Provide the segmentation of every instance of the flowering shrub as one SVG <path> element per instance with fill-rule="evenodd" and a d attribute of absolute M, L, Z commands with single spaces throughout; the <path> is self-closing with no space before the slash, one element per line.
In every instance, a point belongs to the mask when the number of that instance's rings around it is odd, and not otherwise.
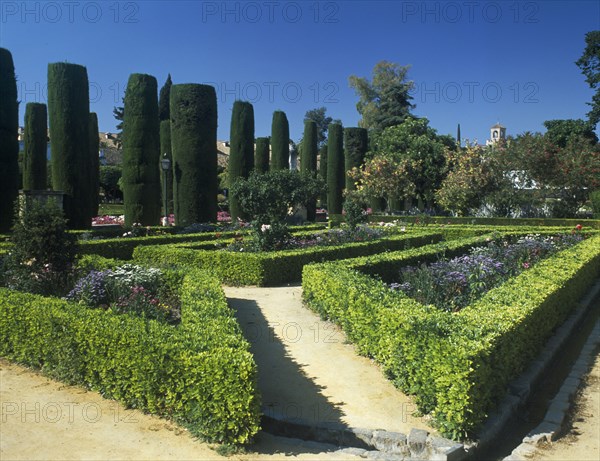
<path fill-rule="evenodd" d="M 537 262 L 582 240 L 582 236 L 578 234 L 549 236 L 541 236 L 537 234 L 521 238 L 512 244 L 507 241 L 498 242 L 492 241 L 485 246 L 472 249 L 470 254 L 450 259 L 442 259 L 435 263 L 418 267 L 413 266 L 402 269 L 400 276 L 401 282 L 389 284 L 391 289 L 400 290 L 423 304 L 433 304 L 444 310 L 455 312 L 470 304 L 492 288 L 498 286 L 506 280 L 530 268 Z"/>
<path fill-rule="evenodd" d="M 67 232 L 67 225 L 61 209 L 52 201 L 41 203 L 32 199 L 20 213 L 20 219 L 16 220 L 11 237 L 12 246 L 8 254 L 3 260 L 0 269 L 0 284 L 12 289 L 45 295 L 64 295 L 71 285 L 74 274 L 74 266 L 77 250 L 77 244 L 75 236 Z"/>
<path fill-rule="evenodd" d="M 164 274 L 161 270 L 153 268 L 146 268 L 130 264 L 126 264 L 111 270 L 99 271 L 92 270 L 85 276 L 79 279 L 72 290 L 67 294 L 66 299 L 91 307 L 107 307 L 118 313 L 130 313 L 144 317 L 160 320 L 175 320 L 178 316 L 179 302 L 176 296 L 164 280 Z"/>
<path fill-rule="evenodd" d="M 92 219 L 92 226 L 107 225 L 119 225 L 124 226 L 124 215 L 117 216 L 107 215 L 102 216 L 97 216 Z"/>

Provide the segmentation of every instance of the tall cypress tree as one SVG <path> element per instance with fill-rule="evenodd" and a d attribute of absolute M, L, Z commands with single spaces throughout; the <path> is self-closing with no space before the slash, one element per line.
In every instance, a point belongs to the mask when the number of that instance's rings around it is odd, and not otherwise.
<path fill-rule="evenodd" d="M 285 113 L 281 111 L 275 111 L 273 114 L 272 124 L 271 147 L 271 170 L 277 170 L 284 169 L 289 170 L 289 142 L 290 138 L 289 133 L 289 125 L 287 117 Z"/>
<path fill-rule="evenodd" d="M 318 144 L 318 130 L 316 122 L 309 120 L 305 120 L 304 133 L 302 142 L 301 173 L 307 175 L 316 175 Z M 314 222 L 316 219 L 316 200 L 306 203 L 307 217 L 307 221 Z"/>
<path fill-rule="evenodd" d="M 13 60 L 10 51 L 4 48 L 0 48 L 0 232 L 6 232 L 12 227 L 15 202 L 18 195 L 19 183 L 19 176 L 18 155 L 19 151 L 18 136 L 18 112 L 17 87 Z"/>
<path fill-rule="evenodd" d="M 216 221 L 218 184 L 217 171 L 217 101 L 215 87 L 199 84 L 176 84 L 171 87 L 170 107 L 172 150 L 174 169 L 174 201 L 176 225 L 185 226 L 195 223 Z"/>
<path fill-rule="evenodd" d="M 125 214 L 125 225 L 129 227 L 136 223 L 143 225 L 158 225 L 160 218 L 160 192 L 159 161 L 160 151 L 157 88 L 156 79 L 152 76 L 144 74 L 132 74 L 129 78 L 125 96 L 123 135 L 123 168 L 122 177 Z"/>
<path fill-rule="evenodd" d="M 345 182 L 344 165 L 345 165 L 343 143 L 343 129 L 342 124 L 334 123 L 329 125 L 328 132 L 327 178 L 328 188 L 328 210 L 329 214 L 341 214 L 343 207 L 343 190 Z"/>
<path fill-rule="evenodd" d="M 260 137 L 256 139 L 255 155 L 254 168 L 257 173 L 265 173 L 269 171 L 270 144 L 270 139 L 267 137 Z"/>
<path fill-rule="evenodd" d="M 173 165 L 171 141 L 171 125 L 169 120 L 164 120 L 160 122 L 160 157 L 161 161 L 165 157 L 171 161 L 171 168 L 166 173 L 162 171 L 162 167 L 160 168 L 161 172 L 161 195 L 164 194 L 165 186 L 164 181 L 166 176 L 167 205 L 169 213 L 174 213 L 173 202 Z M 163 202 L 160 202 L 164 204 L 164 197 L 162 197 Z"/>
<path fill-rule="evenodd" d="M 353 180 L 348 176 L 348 172 L 355 167 L 359 167 L 363 164 L 366 153 L 368 149 L 368 134 L 367 129 L 352 127 L 344 129 L 344 140 L 345 162 L 345 188 L 348 190 L 355 190 L 356 186 Z"/>
<path fill-rule="evenodd" d="M 23 190 L 45 190 L 47 183 L 47 142 L 48 138 L 47 109 L 45 104 L 31 102 L 26 104 L 25 119 L 24 144 L 23 171 Z"/>
<path fill-rule="evenodd" d="M 172 84 L 171 76 L 169 73 L 164 85 L 160 90 L 158 107 L 159 115 L 159 120 L 161 121 L 170 120 L 170 110 L 169 106 L 170 100 L 170 92 Z"/>
<path fill-rule="evenodd" d="M 328 149 L 327 144 L 323 144 L 319 150 L 319 174 L 322 180 L 327 184 L 327 157 Z M 325 191 L 320 198 L 321 206 L 326 208 L 327 204 L 327 192 Z"/>
<path fill-rule="evenodd" d="M 91 227 L 91 219 L 89 171 L 91 167 L 89 151 L 89 82 L 86 68 L 79 65 L 61 62 L 48 64 L 48 106 L 51 148 L 52 189 L 64 192 L 63 205 L 69 227 L 75 229 L 83 229 Z"/>
<path fill-rule="evenodd" d="M 89 137 L 90 169 L 90 200 L 91 216 L 98 216 L 99 206 L 100 171 L 99 146 L 99 141 L 98 118 L 96 113 L 93 112 L 89 114 Z"/>
<path fill-rule="evenodd" d="M 233 106 L 230 133 L 230 152 L 228 164 L 228 179 L 231 187 L 240 178 L 247 178 L 254 165 L 254 113 L 252 103 L 241 101 L 235 101 Z M 233 222 L 237 222 L 238 218 L 248 219 L 242 211 L 238 201 L 235 196 L 230 196 L 229 201 L 230 212 Z"/>

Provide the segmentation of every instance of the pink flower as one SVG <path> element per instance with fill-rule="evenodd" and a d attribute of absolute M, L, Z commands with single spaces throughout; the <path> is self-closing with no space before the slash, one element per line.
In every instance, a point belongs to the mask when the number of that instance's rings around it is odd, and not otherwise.
<path fill-rule="evenodd" d="M 523 268 L 526 269 L 527 269 L 531 266 L 530 265 L 528 262 L 524 262 L 523 264 Z"/>

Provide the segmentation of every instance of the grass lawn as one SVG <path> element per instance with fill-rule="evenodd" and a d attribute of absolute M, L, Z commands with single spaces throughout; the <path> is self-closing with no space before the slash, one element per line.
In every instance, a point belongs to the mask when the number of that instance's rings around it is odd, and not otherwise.
<path fill-rule="evenodd" d="M 122 204 L 113 204 L 101 203 L 99 207 L 99 216 L 108 215 L 123 215 L 124 213 L 124 205 Z"/>

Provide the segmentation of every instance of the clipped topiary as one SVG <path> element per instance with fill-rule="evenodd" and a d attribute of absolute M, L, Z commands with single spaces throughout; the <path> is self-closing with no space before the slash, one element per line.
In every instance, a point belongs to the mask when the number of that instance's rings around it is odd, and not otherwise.
<path fill-rule="evenodd" d="M 124 198 L 125 218 L 125 225 L 130 228 L 135 222 L 145 226 L 158 225 L 160 218 L 160 193 L 159 160 L 160 152 L 158 108 L 157 95 L 157 83 L 155 77 L 145 74 L 132 74 L 129 79 L 124 100 L 123 141 L 123 162 L 122 185 Z"/>
<path fill-rule="evenodd" d="M 356 186 L 354 182 L 346 173 L 356 167 L 359 168 L 363 164 L 368 147 L 368 133 L 366 129 L 356 127 L 344 128 L 344 140 L 345 162 L 345 187 L 347 191 L 355 190 Z"/>
<path fill-rule="evenodd" d="M 217 195 L 218 191 L 216 138 L 217 134 L 217 101 L 214 87 L 200 84 L 178 84 L 171 87 L 170 105 L 172 150 L 174 169 L 174 201 L 176 225 L 187 226 L 194 223 L 205 222 L 215 222 L 217 215 Z"/>
<path fill-rule="evenodd" d="M 286 114 L 282 111 L 275 111 L 273 114 L 272 125 L 271 148 L 271 162 L 270 169 L 272 170 L 289 169 L 289 142 L 290 138 L 289 133 L 289 124 Z"/>
<path fill-rule="evenodd" d="M 89 143 L 90 163 L 91 167 L 90 172 L 90 183 L 91 187 L 90 194 L 90 198 L 91 216 L 98 216 L 99 206 L 100 171 L 99 146 L 98 118 L 96 113 L 89 113 Z"/>
<path fill-rule="evenodd" d="M 321 146 L 319 150 L 319 176 L 326 185 L 327 182 L 327 158 L 328 148 L 326 144 Z M 327 207 L 327 194 L 326 190 L 320 195 L 320 202 L 322 207 Z"/>
<path fill-rule="evenodd" d="M 164 194 L 165 186 L 164 182 L 166 177 L 167 185 L 166 183 L 167 199 L 168 203 L 167 204 L 169 213 L 174 212 L 173 203 L 173 163 L 172 158 L 171 135 L 171 127 L 170 120 L 164 120 L 160 122 L 160 160 L 166 158 L 170 160 L 171 166 L 169 170 L 165 173 L 160 166 L 161 174 L 160 173 L 161 184 L 161 194 Z M 161 204 L 165 202 L 163 196 Z"/>
<path fill-rule="evenodd" d="M 304 175 L 316 176 L 318 145 L 318 139 L 317 124 L 311 120 L 306 120 L 305 123 L 304 133 L 302 142 L 301 173 Z M 307 220 L 313 223 L 316 219 L 316 199 L 305 204 L 307 212 Z"/>
<path fill-rule="evenodd" d="M 14 208 L 19 188 L 19 175 L 18 156 L 19 152 L 18 135 L 18 110 L 17 89 L 13 59 L 10 51 L 4 48 L 0 48 L 0 232 L 7 232 L 12 225 Z"/>
<path fill-rule="evenodd" d="M 232 112 L 230 139 L 230 153 L 228 163 L 228 176 L 230 187 L 240 178 L 247 178 L 254 165 L 254 113 L 252 103 L 241 101 L 235 101 Z M 233 222 L 237 222 L 237 218 L 247 219 L 247 215 L 243 213 L 236 196 L 231 196 L 229 200 L 229 208 L 231 217 Z"/>
<path fill-rule="evenodd" d="M 79 65 L 61 62 L 48 65 L 48 106 L 51 148 L 52 186 L 55 191 L 62 191 L 65 195 L 63 201 L 64 211 L 70 228 L 79 229 L 89 228 L 91 224 L 90 189 L 89 172 L 91 165 L 89 150 L 89 82 L 86 68 Z"/>
<path fill-rule="evenodd" d="M 268 137 L 260 137 L 256 139 L 254 169 L 257 173 L 265 173 L 269 171 L 270 144 L 270 141 Z"/>
<path fill-rule="evenodd" d="M 345 183 L 345 167 L 343 143 L 343 128 L 341 124 L 334 123 L 329 125 L 328 134 L 327 173 L 328 197 L 328 210 L 329 214 L 341 214 L 343 206 L 343 191 Z"/>
<path fill-rule="evenodd" d="M 47 122 L 47 108 L 45 104 L 37 103 L 29 103 L 26 105 L 25 118 L 24 141 L 23 174 L 23 190 L 45 190 L 47 182 L 47 143 L 48 139 Z"/>

